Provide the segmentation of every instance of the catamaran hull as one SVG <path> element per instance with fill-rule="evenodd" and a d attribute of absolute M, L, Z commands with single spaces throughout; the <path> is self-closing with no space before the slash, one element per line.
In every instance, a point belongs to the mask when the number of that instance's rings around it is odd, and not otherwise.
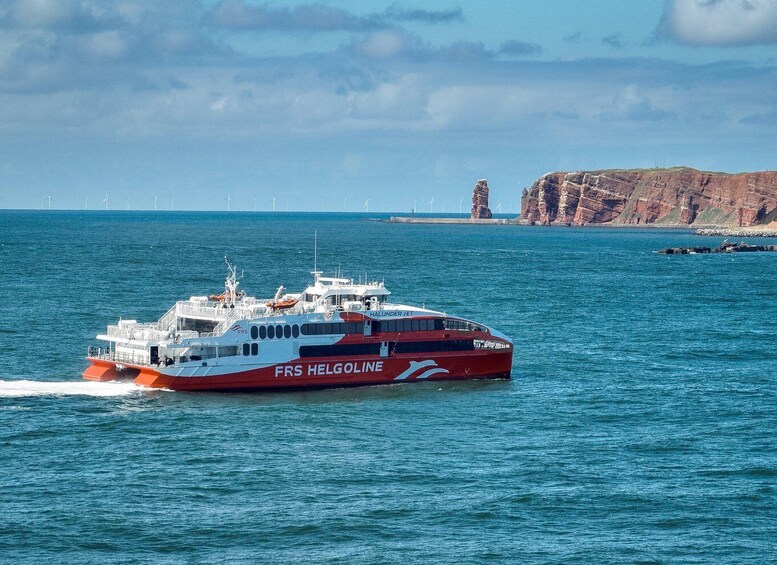
<path fill-rule="evenodd" d="M 185 391 L 278 390 L 359 386 L 445 380 L 490 379 L 510 379 L 512 363 L 512 350 L 494 350 L 441 353 L 426 355 L 398 355 L 384 358 L 368 357 L 336 357 L 299 359 L 268 366 L 244 366 L 154 367 L 117 363 L 104 359 L 88 358 L 91 364 L 82 375 L 84 379 L 102 381 L 133 379 L 135 383 L 146 387 Z"/>

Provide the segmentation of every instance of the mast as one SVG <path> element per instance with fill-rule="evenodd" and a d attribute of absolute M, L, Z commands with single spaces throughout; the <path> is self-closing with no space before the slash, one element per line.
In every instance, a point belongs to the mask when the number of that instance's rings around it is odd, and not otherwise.
<path fill-rule="evenodd" d="M 314 271 L 310 274 L 314 274 L 314 286 L 318 284 L 319 280 L 320 273 L 317 269 L 317 229 L 314 232 Z"/>

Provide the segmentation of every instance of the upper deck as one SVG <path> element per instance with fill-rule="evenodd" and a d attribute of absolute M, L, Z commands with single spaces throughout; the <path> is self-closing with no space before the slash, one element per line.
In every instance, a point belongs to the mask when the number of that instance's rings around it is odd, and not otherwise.
<path fill-rule="evenodd" d="M 242 320 L 271 321 L 275 318 L 286 318 L 297 316 L 316 318 L 315 314 L 321 314 L 322 318 L 331 319 L 337 312 L 361 312 L 370 317 L 380 317 L 395 312 L 398 316 L 443 315 L 439 312 L 416 307 L 389 303 L 387 299 L 390 295 L 383 282 L 354 282 L 352 278 L 324 277 L 314 270 L 314 283 L 299 293 L 284 293 L 284 286 L 280 287 L 273 298 L 261 299 L 237 290 L 239 284 L 234 267 L 228 264 L 230 269 L 223 295 L 195 296 L 176 302 L 157 322 L 141 323 L 134 320 L 123 320 L 115 325 L 109 325 L 107 333 L 97 338 L 118 343 L 140 342 L 145 344 L 176 339 L 209 338 L 222 336 L 236 322 Z"/>

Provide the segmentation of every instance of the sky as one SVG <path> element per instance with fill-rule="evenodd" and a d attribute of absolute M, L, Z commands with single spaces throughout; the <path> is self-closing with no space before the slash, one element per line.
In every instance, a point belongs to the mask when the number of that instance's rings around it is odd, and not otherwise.
<path fill-rule="evenodd" d="M 488 179 L 492 209 L 508 213 L 519 211 L 521 192 L 545 172 L 677 165 L 726 172 L 776 169 L 777 148 L 777 0 L 635 0 L 345 1 L 286 2 L 243 0 L 0 0 L 0 208 L 212 210 L 396 211 L 455 212 L 468 209 L 476 180 Z"/>

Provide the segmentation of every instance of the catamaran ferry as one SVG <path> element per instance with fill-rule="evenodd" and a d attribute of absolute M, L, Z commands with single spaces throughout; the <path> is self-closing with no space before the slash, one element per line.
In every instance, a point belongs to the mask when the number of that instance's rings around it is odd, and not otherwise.
<path fill-rule="evenodd" d="M 106 343 L 103 347 L 90 347 L 86 358 L 91 364 L 82 375 L 86 379 L 100 381 L 132 378 L 138 385 L 184 391 L 319 388 L 369 385 L 434 380 L 510 378 L 514 344 L 507 336 L 485 325 L 424 308 L 389 303 L 389 292 L 382 282 L 355 282 L 351 279 L 323 276 L 314 269 L 314 283 L 299 294 L 285 294 L 282 286 L 271 300 L 259 300 L 240 291 L 236 269 L 227 261 L 228 273 L 222 295 L 196 296 L 178 302 L 156 322 L 140 323 L 135 320 L 121 320 L 96 338 Z"/>

